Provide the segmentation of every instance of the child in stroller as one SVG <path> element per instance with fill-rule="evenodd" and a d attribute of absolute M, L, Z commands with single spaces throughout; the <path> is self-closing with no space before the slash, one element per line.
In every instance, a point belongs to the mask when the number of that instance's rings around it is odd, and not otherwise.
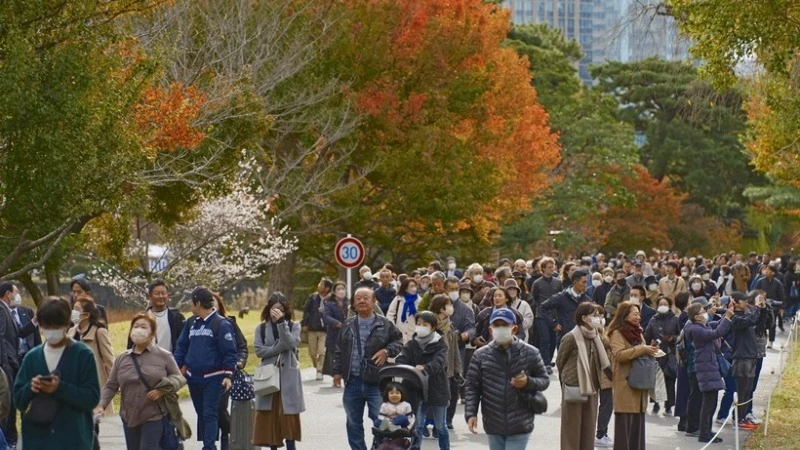
<path fill-rule="evenodd" d="M 374 437 L 372 450 L 406 450 L 419 447 L 417 434 L 413 427 L 415 419 L 415 413 L 427 396 L 427 377 L 421 372 L 410 366 L 402 365 L 383 367 L 379 373 L 379 384 L 384 396 L 385 403 L 381 406 L 380 418 L 375 421 L 372 431 Z M 401 398 L 397 399 L 395 391 L 400 394 Z M 392 419 L 391 413 L 393 409 L 395 415 Z"/>

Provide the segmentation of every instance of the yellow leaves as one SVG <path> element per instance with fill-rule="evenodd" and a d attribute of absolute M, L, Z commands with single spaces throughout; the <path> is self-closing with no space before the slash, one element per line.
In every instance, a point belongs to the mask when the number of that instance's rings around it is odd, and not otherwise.
<path fill-rule="evenodd" d="M 179 148 L 188 149 L 193 149 L 200 145 L 204 138 L 204 134 L 194 127 L 193 123 L 198 117 L 200 111 L 206 99 L 204 94 L 192 86 L 186 87 L 179 83 L 174 83 L 167 88 L 149 87 L 144 91 L 140 102 L 135 109 L 135 120 L 145 146 L 161 151 L 171 152 Z"/>

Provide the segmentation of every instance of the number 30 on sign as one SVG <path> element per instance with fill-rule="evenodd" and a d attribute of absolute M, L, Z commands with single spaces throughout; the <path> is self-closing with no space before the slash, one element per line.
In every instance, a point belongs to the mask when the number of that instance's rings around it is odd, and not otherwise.
<path fill-rule="evenodd" d="M 348 236 L 338 241 L 335 248 L 335 257 L 338 264 L 347 269 L 352 269 L 359 266 L 363 262 L 365 253 L 363 244 L 356 238 Z"/>

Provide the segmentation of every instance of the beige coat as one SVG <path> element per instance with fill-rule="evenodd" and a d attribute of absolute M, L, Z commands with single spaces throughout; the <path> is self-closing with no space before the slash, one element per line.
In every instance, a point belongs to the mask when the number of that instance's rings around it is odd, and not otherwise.
<path fill-rule="evenodd" d="M 610 344 L 613 357 L 613 377 L 612 382 L 614 411 L 617 413 L 643 413 L 646 411 L 648 399 L 648 391 L 634 390 L 628 385 L 627 378 L 631 369 L 631 360 L 648 353 L 648 347 L 642 344 L 636 346 L 632 346 L 619 331 L 614 331 L 609 337 Z M 641 341 L 644 342 L 643 336 Z"/>
<path fill-rule="evenodd" d="M 115 357 L 111 344 L 107 328 L 99 328 L 95 326 L 90 326 L 85 335 L 80 335 L 80 341 L 87 345 L 92 351 L 94 355 L 99 382 L 101 388 L 106 384 L 112 369 Z M 113 403 L 109 403 L 108 407 L 104 410 L 106 415 L 114 413 Z M 80 334 L 76 327 L 72 327 L 68 332 L 67 336 L 74 337 L 76 333 Z"/>

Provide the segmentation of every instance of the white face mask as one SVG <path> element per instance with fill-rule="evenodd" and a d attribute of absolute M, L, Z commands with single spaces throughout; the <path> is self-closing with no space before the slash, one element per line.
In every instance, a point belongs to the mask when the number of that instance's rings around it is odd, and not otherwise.
<path fill-rule="evenodd" d="M 691 287 L 693 291 L 698 291 L 702 288 L 702 284 L 700 283 L 692 283 Z"/>
<path fill-rule="evenodd" d="M 598 328 L 602 326 L 603 326 L 604 319 L 601 317 L 592 316 L 594 317 L 591 317 L 591 324 L 593 328 Z"/>
<path fill-rule="evenodd" d="M 703 280 L 708 281 L 710 279 L 710 275 L 706 273 L 701 276 L 701 277 Z"/>
<path fill-rule="evenodd" d="M 19 306 L 22 304 L 22 299 L 20 294 L 18 293 L 17 293 L 12 300 L 12 305 Z"/>
<path fill-rule="evenodd" d="M 684 271 L 682 271 L 681 274 L 682 277 L 686 277 L 688 276 L 688 272 Z"/>
<path fill-rule="evenodd" d="M 473 282 L 476 284 L 480 284 L 483 280 L 483 279 L 482 275 L 478 274 L 478 275 L 473 276 Z"/>
<path fill-rule="evenodd" d="M 506 344 L 511 342 L 513 338 L 512 331 L 512 327 L 508 326 L 506 327 L 491 327 L 493 339 L 500 344 Z"/>
<path fill-rule="evenodd" d="M 80 323 L 82 314 L 81 312 L 76 310 L 72 310 L 71 313 L 71 321 L 74 325 L 78 325 Z"/>
<path fill-rule="evenodd" d="M 630 299 L 630 303 L 634 304 L 635 305 L 640 305 L 641 303 L 641 299 L 637 296 L 631 296 Z"/>
<path fill-rule="evenodd" d="M 131 330 L 130 337 L 133 343 L 137 344 L 141 344 L 145 343 L 149 340 L 150 336 L 149 332 L 143 328 L 135 328 Z"/>
<path fill-rule="evenodd" d="M 667 314 L 665 313 L 669 312 L 669 307 L 665 305 L 663 305 L 658 307 L 657 311 L 662 314 Z"/>
<path fill-rule="evenodd" d="M 648 290 L 653 291 L 657 290 L 658 285 L 654 283 L 648 286 Z"/>
<path fill-rule="evenodd" d="M 458 300 L 459 296 L 459 292 L 457 291 L 450 291 L 452 292 L 448 292 L 448 295 L 451 300 L 451 301 L 455 302 L 454 301 Z"/>
<path fill-rule="evenodd" d="M 706 324 L 709 320 L 710 322 L 710 316 L 708 312 L 707 312 L 703 315 L 705 315 L 705 318 Z"/>
<path fill-rule="evenodd" d="M 613 277 L 611 276 L 605 276 L 604 278 L 604 282 L 609 284 L 613 282 Z"/>
<path fill-rule="evenodd" d="M 50 343 L 51 345 L 61 343 L 66 336 L 67 328 L 60 328 L 58 329 L 43 329 L 41 330 L 46 342 Z"/>
<path fill-rule="evenodd" d="M 445 314 L 449 317 L 453 315 L 454 311 L 454 306 L 452 305 L 447 305 L 445 308 Z"/>
<path fill-rule="evenodd" d="M 466 303 L 467 301 L 468 303 L 471 299 L 471 294 L 467 292 L 460 294 L 460 300 Z"/>
<path fill-rule="evenodd" d="M 603 317 L 599 318 L 601 319 L 601 323 L 604 328 L 606 324 L 606 319 Z"/>
<path fill-rule="evenodd" d="M 414 295 L 417 293 L 417 289 L 416 287 L 412 287 L 407 290 L 408 295 L 409 294 Z"/>
<path fill-rule="evenodd" d="M 427 326 L 421 326 L 419 325 L 415 327 L 415 329 L 416 335 L 419 337 L 424 338 L 431 334 L 432 330 Z"/>
<path fill-rule="evenodd" d="M 592 285 L 595 287 L 599 287 L 602 283 L 602 280 L 593 279 L 592 281 Z"/>
<path fill-rule="evenodd" d="M 456 264 L 454 263 L 449 263 L 448 265 L 448 269 L 451 270 L 455 270 L 456 268 Z"/>

